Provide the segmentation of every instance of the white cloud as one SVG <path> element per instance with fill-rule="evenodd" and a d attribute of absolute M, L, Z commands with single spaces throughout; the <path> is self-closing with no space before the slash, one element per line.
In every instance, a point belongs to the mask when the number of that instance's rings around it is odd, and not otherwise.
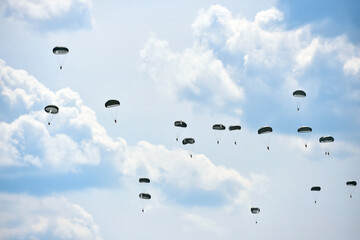
<path fill-rule="evenodd" d="M 124 139 L 119 138 L 115 140 L 108 136 L 104 128 L 98 123 L 95 112 L 84 104 L 78 93 L 67 88 L 54 92 L 45 87 L 32 76 L 21 70 L 16 70 L 8 66 L 2 61 L 0 68 L 0 83 L 6 93 L 1 92 L 2 101 L 8 101 L 10 110 L 25 103 L 24 114 L 17 117 L 10 123 L 0 122 L 0 131 L 4 134 L 0 135 L 0 154 L 5 157 L 0 159 L 0 167 L 5 168 L 11 166 L 31 166 L 57 172 L 79 171 L 82 165 L 98 165 L 105 159 L 114 164 L 121 175 L 126 177 L 133 176 L 148 176 L 155 181 L 160 181 L 171 187 L 193 191 L 201 190 L 205 192 L 213 192 L 221 194 L 222 198 L 220 204 L 239 203 L 236 199 L 253 191 L 255 185 L 266 182 L 266 177 L 254 174 L 249 178 L 241 176 L 236 170 L 214 165 L 205 155 L 194 153 L 194 157 L 190 158 L 188 152 L 183 150 L 170 150 L 161 145 L 154 145 L 145 141 L 140 141 L 136 146 L 129 146 Z M 50 102 L 59 106 L 59 112 L 52 120 L 48 127 L 48 114 L 42 108 Z M 74 233 L 82 229 L 73 229 Z M 32 100 L 25 104 L 27 98 Z M 61 221 L 65 226 L 68 222 Z M 258 178 L 264 180 L 259 182 Z M 35 87 L 31 87 L 32 83 Z"/>
<path fill-rule="evenodd" d="M 152 79 L 157 85 L 159 92 L 167 94 L 169 96 L 175 96 L 186 90 L 190 90 L 193 94 L 212 99 L 212 101 L 218 105 L 222 105 L 225 101 L 236 101 L 244 99 L 244 93 L 242 88 L 237 85 L 223 65 L 221 61 L 216 58 L 211 50 L 196 44 L 191 48 L 187 49 L 183 52 L 177 53 L 171 50 L 167 41 L 161 40 L 154 36 L 149 38 L 144 48 L 140 51 L 141 63 L 141 69 L 149 74 Z"/>
<path fill-rule="evenodd" d="M 343 68 L 345 73 L 349 74 L 356 75 L 359 73 L 360 69 L 360 57 L 354 57 L 346 61 Z"/>
<path fill-rule="evenodd" d="M 75 6 L 78 7 L 83 7 L 87 8 L 91 6 L 91 0 L 8 0 L 7 2 L 10 9 L 14 11 L 22 18 L 27 17 L 31 19 L 40 20 L 45 20 L 58 17 L 64 15 L 71 10 L 71 8 Z"/>
<path fill-rule="evenodd" d="M 95 223 L 93 217 L 78 205 L 71 203 L 66 199 L 62 197 L 37 197 L 21 194 L 1 194 L 0 195 L 0 205 L 2 206 L 0 212 L 0 239 L 34 239 L 45 238 L 76 239 L 102 239 L 98 227 Z"/>

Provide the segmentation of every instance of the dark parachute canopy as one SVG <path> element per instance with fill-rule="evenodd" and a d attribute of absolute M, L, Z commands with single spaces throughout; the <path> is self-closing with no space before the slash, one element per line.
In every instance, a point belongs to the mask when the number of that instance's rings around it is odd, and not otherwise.
<path fill-rule="evenodd" d="M 263 127 L 261 127 L 258 131 L 259 136 L 261 134 L 271 133 L 273 130 L 271 127 L 267 126 Z"/>
<path fill-rule="evenodd" d="M 69 49 L 67 47 L 63 47 L 57 46 L 53 48 L 53 53 L 56 55 L 64 55 L 69 53 Z"/>
<path fill-rule="evenodd" d="M 139 196 L 140 199 L 144 199 L 147 200 L 151 199 L 151 195 L 148 193 L 140 193 Z"/>
<path fill-rule="evenodd" d="M 112 99 L 110 100 L 109 100 L 105 103 L 105 107 L 108 108 L 116 107 L 120 105 L 120 102 L 118 100 Z"/>
<path fill-rule="evenodd" d="M 321 191 L 321 187 L 319 186 L 313 186 L 312 188 L 311 186 L 311 191 Z"/>
<path fill-rule="evenodd" d="M 139 183 L 150 183 L 150 179 L 148 178 L 139 178 Z"/>
<path fill-rule="evenodd" d="M 260 208 L 256 207 L 253 207 L 249 210 L 251 210 L 251 213 L 256 214 L 260 213 Z"/>
<path fill-rule="evenodd" d="M 331 136 L 322 136 L 324 137 L 320 137 L 319 142 L 321 143 L 325 143 L 334 142 L 334 138 Z"/>
<path fill-rule="evenodd" d="M 176 127 L 186 128 L 187 126 L 186 122 L 179 120 L 180 121 L 175 121 L 174 124 L 175 128 Z"/>
<path fill-rule="evenodd" d="M 196 141 L 192 138 L 184 138 L 182 142 L 183 145 L 190 144 L 194 144 L 195 142 Z"/>
<path fill-rule="evenodd" d="M 347 181 L 346 184 L 348 186 L 357 186 L 357 182 L 355 181 Z"/>
<path fill-rule="evenodd" d="M 220 124 L 214 124 L 212 128 L 214 130 L 225 130 L 226 128 L 224 125 Z"/>
<path fill-rule="evenodd" d="M 241 126 L 239 125 L 230 125 L 229 127 L 229 131 L 240 130 L 241 130 Z"/>
<path fill-rule="evenodd" d="M 50 114 L 56 114 L 60 111 L 59 110 L 58 106 L 54 105 L 48 105 L 44 108 L 45 112 L 46 112 Z"/>
<path fill-rule="evenodd" d="M 295 97 L 299 97 L 303 98 L 306 97 L 306 93 L 302 90 L 297 90 L 293 92 L 293 96 Z"/>
<path fill-rule="evenodd" d="M 307 126 L 304 126 L 297 129 L 299 130 L 296 130 L 300 133 L 307 133 L 312 132 L 312 128 Z"/>

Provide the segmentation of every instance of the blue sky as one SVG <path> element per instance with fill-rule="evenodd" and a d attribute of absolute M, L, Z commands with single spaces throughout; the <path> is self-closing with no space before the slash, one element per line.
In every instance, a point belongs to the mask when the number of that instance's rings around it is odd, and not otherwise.
<path fill-rule="evenodd" d="M 265 239 L 356 239 L 360 232 L 360 194 L 357 186 L 351 190 L 344 184 L 349 180 L 359 181 L 360 99 L 360 59 L 358 3 L 354 1 L 309 2 L 275 1 L 199 1 L 195 2 L 137 1 L 128 2 L 79 0 L 49 1 L 6 0 L 0 3 L 0 27 L 3 33 L 0 43 L 0 239 L 170 239 Z M 66 46 L 70 50 L 61 69 L 51 49 L 56 46 Z M 218 123 L 228 126 L 238 124 L 243 127 L 233 137 L 228 130 L 215 134 L 211 126 Z M 176 134 L 197 140 L 193 146 L 183 146 L 175 141 Z M 308 96 L 300 102 L 300 111 L 296 111 L 297 101 L 291 93 L 302 88 Z M 51 103 L 59 106 L 59 113 L 50 119 L 43 108 Z M 110 110 L 103 106 L 108 99 L 118 99 L 122 105 Z M 267 136 L 259 136 L 256 131 L 263 126 L 272 126 L 273 132 Z M 316 205 L 310 188 L 315 185 L 322 186 Z M 176 120 L 184 120 L 189 126 L 178 132 L 173 125 Z M 313 127 L 313 133 L 301 135 L 296 130 L 305 125 Z M 336 139 L 333 143 L 319 144 L 319 137 L 331 135 Z M 249 209 L 255 206 L 261 209 L 257 225 Z M 137 196 L 143 191 L 151 193 L 152 200 L 142 201 Z M 151 183 L 143 186 L 138 183 L 138 177 L 150 177 Z M 117 117 L 118 124 L 114 124 L 113 116 Z"/>

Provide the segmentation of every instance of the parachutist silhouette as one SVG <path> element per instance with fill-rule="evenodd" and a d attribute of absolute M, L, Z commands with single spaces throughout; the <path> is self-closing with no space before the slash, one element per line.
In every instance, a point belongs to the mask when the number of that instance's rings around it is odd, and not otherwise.
<path fill-rule="evenodd" d="M 219 141 L 217 141 L 217 144 L 219 144 Z"/>
<path fill-rule="evenodd" d="M 350 198 L 352 198 L 352 195 L 350 195 Z"/>
<path fill-rule="evenodd" d="M 50 125 L 50 122 L 48 122 L 48 125 Z"/>
<path fill-rule="evenodd" d="M 305 148 L 307 148 L 307 144 L 305 144 Z"/>
<path fill-rule="evenodd" d="M 60 66 L 60 71 L 62 68 L 62 66 Z"/>
<path fill-rule="evenodd" d="M 297 111 L 299 111 L 299 109 L 301 108 L 297 107 Z"/>
<path fill-rule="evenodd" d="M 234 144 L 237 145 L 237 142 L 235 140 Z"/>
<path fill-rule="evenodd" d="M 176 141 L 178 141 L 178 138 L 176 138 Z"/>
<path fill-rule="evenodd" d="M 117 123 L 117 121 L 118 120 L 114 119 L 114 122 Z"/>
<path fill-rule="evenodd" d="M 190 154 L 191 159 L 192 158 L 192 154 Z"/>
<path fill-rule="evenodd" d="M 267 146 L 267 150 L 270 150 L 270 148 L 271 147 Z"/>
<path fill-rule="evenodd" d="M 143 214 L 144 213 L 144 209 L 142 209 Z"/>
<path fill-rule="evenodd" d="M 316 199 L 315 201 L 315 205 L 317 203 Z"/>
<path fill-rule="evenodd" d="M 258 223 L 256 220 L 256 225 Z"/>

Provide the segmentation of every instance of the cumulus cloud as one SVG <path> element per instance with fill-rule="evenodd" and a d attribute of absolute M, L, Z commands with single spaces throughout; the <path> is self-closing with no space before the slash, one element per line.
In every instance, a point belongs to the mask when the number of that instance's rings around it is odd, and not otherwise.
<path fill-rule="evenodd" d="M 218 223 L 215 220 L 198 215 L 190 213 L 184 213 L 181 219 L 185 224 L 185 228 L 184 226 L 185 231 L 191 232 L 191 231 L 196 229 L 196 230 L 200 229 L 205 231 L 209 231 L 220 235 L 227 232 L 227 228 L 223 227 Z"/>
<path fill-rule="evenodd" d="M 19 195 L 2 193 L 0 196 L 0 203 L 1 207 L 0 212 L 0 238 L 3 239 L 87 239 L 102 239 L 99 229 L 91 215 L 78 205 L 72 203 L 62 197 L 35 197 L 23 194 Z"/>
<path fill-rule="evenodd" d="M 211 50 L 196 44 L 192 47 L 182 52 L 175 52 L 171 50 L 169 43 L 165 40 L 161 40 L 152 35 L 145 46 L 140 52 L 141 62 L 141 69 L 149 74 L 151 78 L 157 85 L 159 90 L 169 96 L 176 96 L 187 90 L 198 96 L 212 99 L 212 102 L 221 105 L 227 101 L 237 101 L 245 99 L 243 89 L 236 84 L 221 61 L 216 58 Z"/>
<path fill-rule="evenodd" d="M 267 181 L 266 177 L 255 174 L 247 178 L 242 176 L 235 170 L 215 165 L 205 155 L 195 154 L 191 159 L 187 151 L 178 149 L 170 150 L 161 145 L 154 145 L 145 141 L 140 141 L 136 146 L 129 146 L 123 138 L 114 139 L 108 136 L 104 127 L 100 125 L 93 110 L 84 104 L 79 94 L 67 88 L 54 92 L 44 86 L 25 71 L 13 69 L 1 60 L 0 71 L 1 101 L 6 102 L 5 106 L 11 110 L 23 105 L 23 112 L 11 122 L 0 122 L 0 153 L 2 157 L 0 161 L 0 168 L 12 167 L 26 167 L 31 166 L 38 169 L 51 170 L 55 172 L 76 172 L 84 165 L 99 165 L 106 159 L 116 166 L 119 174 L 125 177 L 148 176 L 154 181 L 158 181 L 163 183 L 165 194 L 172 195 L 165 189 L 181 189 L 188 193 L 187 197 L 191 197 L 191 192 L 202 191 L 204 195 L 211 194 L 220 196 L 216 204 L 220 205 L 237 202 L 239 198 L 252 192 L 255 187 Z M 51 121 L 51 125 L 47 125 L 50 116 L 43 110 L 44 106 L 51 103 L 59 106 L 59 112 Z M 260 183 L 257 179 L 263 179 Z"/>
<path fill-rule="evenodd" d="M 179 52 L 173 51 L 166 40 L 151 36 L 140 53 L 141 69 L 149 75 L 161 93 L 195 102 L 216 103 L 221 106 L 227 103 L 240 102 L 254 93 L 248 87 L 255 78 L 258 84 L 255 89 L 270 92 L 281 90 L 287 94 L 310 83 L 305 76 L 316 67 L 325 70 L 334 69 L 341 74 L 354 75 L 359 75 L 358 60 L 360 56 L 360 48 L 350 43 L 345 36 L 330 38 L 314 35 L 311 31 L 311 24 L 294 29 L 286 29 L 284 21 L 284 14 L 275 7 L 258 12 L 253 21 L 247 19 L 241 16 L 234 17 L 228 9 L 219 5 L 213 5 L 208 10 L 200 10 L 192 25 L 193 32 L 195 39 L 193 45 Z"/>
<path fill-rule="evenodd" d="M 53 29 L 52 30 L 63 27 L 64 28 L 74 27 L 87 26 L 91 25 L 91 20 L 89 15 L 89 11 L 92 5 L 91 0 L 53 0 L 49 1 L 45 0 L 7 0 L 6 7 L 6 14 L 14 18 L 27 21 L 40 26 L 45 27 L 47 23 L 50 31 L 51 30 L 50 25 Z M 56 26 L 51 23 L 55 22 L 63 23 Z"/>

